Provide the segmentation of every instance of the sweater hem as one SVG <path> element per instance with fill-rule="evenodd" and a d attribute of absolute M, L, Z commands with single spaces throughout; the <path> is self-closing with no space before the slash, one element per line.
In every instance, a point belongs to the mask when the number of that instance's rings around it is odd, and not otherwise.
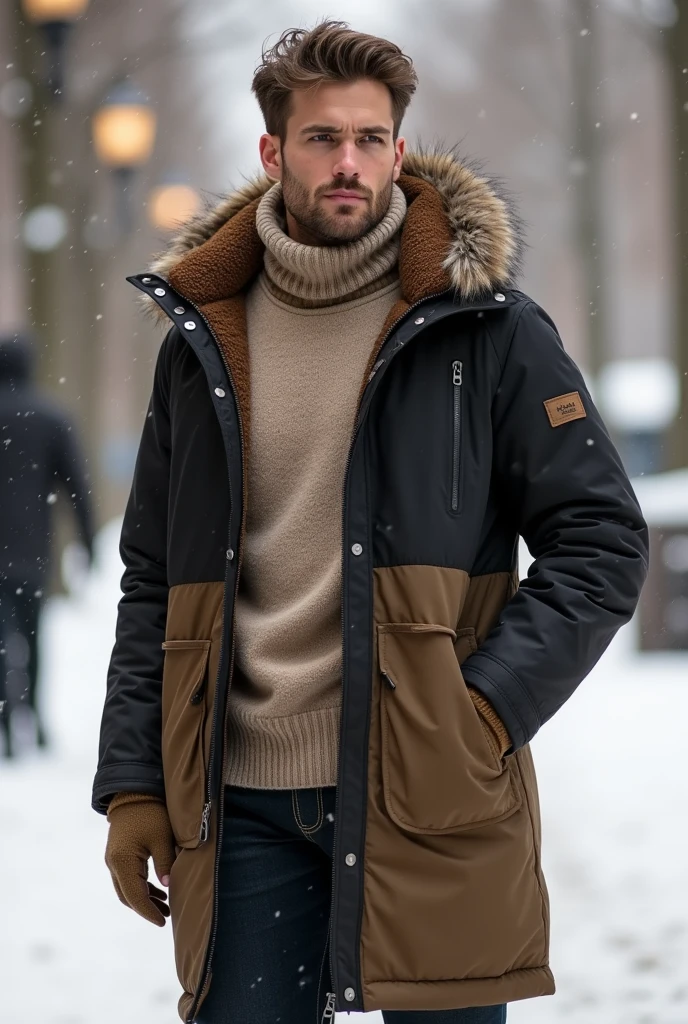
<path fill-rule="evenodd" d="M 264 789 L 293 789 L 323 787 L 336 785 L 341 704 L 295 715 L 282 717 L 258 717 L 239 712 L 236 707 L 230 709 L 227 740 L 227 764 L 224 781 L 226 785 Z"/>

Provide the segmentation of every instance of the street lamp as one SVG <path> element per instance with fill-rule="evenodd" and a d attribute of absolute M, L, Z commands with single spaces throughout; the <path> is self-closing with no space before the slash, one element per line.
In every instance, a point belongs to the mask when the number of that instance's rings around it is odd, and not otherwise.
<path fill-rule="evenodd" d="M 28 19 L 41 29 L 45 37 L 48 49 L 49 61 L 48 86 L 51 96 L 60 97 L 63 89 L 63 57 L 67 37 L 73 24 L 85 11 L 90 0 L 22 0 L 23 9 Z"/>
<path fill-rule="evenodd" d="M 122 228 L 128 230 L 131 226 L 131 204 L 129 198 L 129 189 L 135 172 L 149 160 L 154 147 L 157 121 L 155 112 L 146 97 L 129 82 L 124 81 L 117 84 L 107 96 L 93 117 L 93 140 L 98 159 L 112 170 L 119 184 L 119 217 Z"/>
<path fill-rule="evenodd" d="M 201 209 L 201 198 L 199 192 L 179 176 L 168 174 L 161 183 L 152 189 L 148 201 L 148 215 L 150 223 L 158 230 L 168 233 L 173 231 L 189 220 Z"/>

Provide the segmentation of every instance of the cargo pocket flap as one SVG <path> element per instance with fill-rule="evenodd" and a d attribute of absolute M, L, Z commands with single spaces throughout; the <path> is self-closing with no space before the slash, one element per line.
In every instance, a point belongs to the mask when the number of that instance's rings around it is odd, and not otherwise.
<path fill-rule="evenodd" d="M 502 820 L 516 810 L 521 800 L 511 768 L 496 759 L 466 687 L 455 650 L 456 631 L 441 625 L 409 623 L 380 623 L 377 630 L 379 668 L 381 675 L 381 757 L 385 805 L 390 816 L 400 828 L 416 833 L 439 834 L 462 831 Z"/>

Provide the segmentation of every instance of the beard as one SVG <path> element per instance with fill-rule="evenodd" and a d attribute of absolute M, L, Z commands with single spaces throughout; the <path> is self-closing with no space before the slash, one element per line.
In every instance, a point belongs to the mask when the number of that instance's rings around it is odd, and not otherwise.
<path fill-rule="evenodd" d="M 355 179 L 340 179 L 318 187 L 312 195 L 304 184 L 291 173 L 283 160 L 282 189 L 285 208 L 298 224 L 315 240 L 315 245 L 334 246 L 356 241 L 362 237 L 383 219 L 390 205 L 393 179 L 376 194 Z M 343 204 L 328 213 L 319 204 L 319 200 L 326 194 L 337 189 L 344 189 L 358 192 L 367 201 L 361 213 L 359 205 Z"/>

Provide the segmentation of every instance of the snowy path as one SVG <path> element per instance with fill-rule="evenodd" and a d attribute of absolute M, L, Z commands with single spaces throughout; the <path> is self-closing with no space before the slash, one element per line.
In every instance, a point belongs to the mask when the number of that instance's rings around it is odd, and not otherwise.
<path fill-rule="evenodd" d="M 568 706 L 544 729 L 533 745 L 541 785 L 545 841 L 544 860 L 552 901 L 552 961 L 559 988 L 556 997 L 512 1005 L 509 1024 L 688 1024 L 688 772 L 685 755 L 688 714 L 688 658 L 664 655 L 631 657 L 629 633 L 622 636 Z M 77 600 L 54 600 L 47 619 L 44 646 L 51 669 L 46 704 L 55 744 L 52 754 L 31 755 L 9 768 L 0 764 L 0 1021 L 9 1024 L 119 1024 L 123 1020 L 156 1024 L 175 1024 L 178 988 L 173 968 L 170 927 L 158 932 L 120 906 L 113 893 L 102 858 L 107 824 L 88 807 L 105 673 L 112 641 L 119 566 L 113 547 L 117 524 L 101 540 L 105 558 L 100 580 L 92 580 Z M 340 1021 L 382 1024 L 380 1015 L 351 1015 Z"/>

